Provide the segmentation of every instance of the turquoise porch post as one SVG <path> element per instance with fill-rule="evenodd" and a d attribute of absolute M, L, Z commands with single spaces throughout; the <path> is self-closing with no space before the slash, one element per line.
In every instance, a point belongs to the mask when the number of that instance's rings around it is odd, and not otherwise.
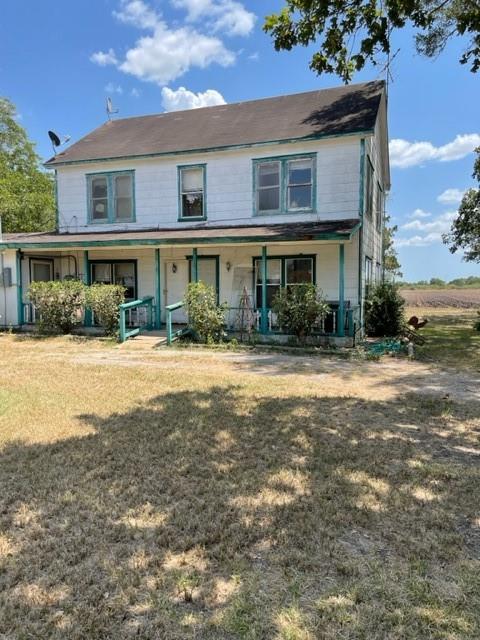
<path fill-rule="evenodd" d="M 83 280 L 85 285 L 90 286 L 90 268 L 88 250 L 83 251 Z M 91 310 L 86 308 L 85 311 L 84 321 L 84 325 L 87 327 L 91 326 L 92 322 Z"/>
<path fill-rule="evenodd" d="M 344 290 L 345 292 L 344 283 L 344 270 L 345 272 L 344 263 L 344 244 L 339 244 L 339 295 L 338 318 L 338 325 L 337 330 L 339 338 L 345 336 L 345 309 Z"/>
<path fill-rule="evenodd" d="M 194 282 L 198 282 L 198 255 L 197 248 L 193 248 L 192 255 L 192 281 Z"/>
<path fill-rule="evenodd" d="M 262 250 L 261 275 L 262 275 L 262 297 L 261 320 L 261 333 L 265 335 L 268 331 L 268 321 L 267 298 L 267 247 L 263 245 Z"/>
<path fill-rule="evenodd" d="M 155 300 L 156 304 L 155 315 L 155 328 L 160 330 L 161 326 L 161 268 L 160 253 L 160 249 L 156 248 L 155 251 Z"/>
<path fill-rule="evenodd" d="M 17 296 L 17 321 L 19 326 L 23 325 L 24 321 L 23 304 L 23 291 L 22 268 L 22 254 L 21 250 L 17 250 L 16 255 L 16 264 Z"/>

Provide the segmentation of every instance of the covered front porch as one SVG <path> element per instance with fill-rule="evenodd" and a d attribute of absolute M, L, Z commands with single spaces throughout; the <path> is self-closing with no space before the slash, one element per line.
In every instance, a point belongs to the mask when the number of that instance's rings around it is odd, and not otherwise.
<path fill-rule="evenodd" d="M 204 236 L 190 237 L 192 231 L 172 242 L 168 233 L 158 233 L 158 239 L 148 238 L 148 246 L 132 237 L 127 245 L 121 233 L 99 245 L 98 233 L 90 242 L 82 238 L 82 246 L 76 246 L 77 240 L 63 236 L 65 246 L 59 246 L 60 238 L 56 235 L 55 246 L 25 246 L 16 249 L 17 271 L 19 276 L 18 297 L 19 325 L 28 327 L 37 321 L 36 311 L 28 300 L 28 286 L 32 280 L 81 279 L 88 285 L 98 282 L 120 284 L 126 289 L 126 303 L 121 306 L 120 335 L 121 341 L 147 330 L 165 330 L 169 343 L 186 331 L 187 321 L 182 301 L 189 282 L 203 281 L 215 288 L 218 302 L 226 304 L 225 331 L 236 334 L 255 333 L 260 338 L 280 338 L 282 331 L 271 308 L 273 298 L 280 287 L 292 287 L 306 281 L 315 284 L 330 306 L 329 314 L 319 320 L 315 333 L 318 338 L 346 345 L 352 344 L 360 330 L 358 271 L 358 228 L 353 225 L 342 233 L 338 229 L 324 233 L 313 233 L 303 225 L 292 238 L 291 225 L 287 236 L 272 233 L 263 238 L 234 235 L 232 229 L 220 230 L 206 242 Z M 95 320 L 87 308 L 80 323 L 88 332 L 95 329 Z"/>

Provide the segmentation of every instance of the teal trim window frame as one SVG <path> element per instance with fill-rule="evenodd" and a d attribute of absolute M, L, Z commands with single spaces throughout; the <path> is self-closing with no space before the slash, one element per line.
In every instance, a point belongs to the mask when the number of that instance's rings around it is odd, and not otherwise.
<path fill-rule="evenodd" d="M 135 170 L 123 170 L 122 171 L 100 172 L 86 174 L 87 184 L 87 216 L 88 224 L 99 224 L 128 223 L 136 221 L 135 202 Z"/>
<path fill-rule="evenodd" d="M 374 168 L 369 156 L 367 156 L 366 168 L 365 183 L 365 214 L 371 219 L 373 215 L 374 203 Z"/>
<path fill-rule="evenodd" d="M 253 211 L 256 216 L 299 213 L 314 213 L 316 209 L 317 198 L 316 191 L 316 153 L 306 153 L 253 159 Z"/>
<path fill-rule="evenodd" d="M 181 165 L 177 165 L 178 203 L 178 222 L 202 221 L 207 219 L 207 166 L 205 162 L 201 164 Z"/>
<path fill-rule="evenodd" d="M 128 301 L 138 299 L 138 263 L 137 259 L 90 259 L 88 262 L 88 270 L 89 284 L 93 284 L 97 283 L 104 284 L 116 284 L 124 286 L 126 290 L 124 298 Z M 103 274 L 101 269 L 96 270 L 99 266 L 103 267 Z M 128 267 L 132 267 L 129 274 Z"/>
<path fill-rule="evenodd" d="M 365 294 L 367 297 L 371 288 L 374 283 L 373 262 L 372 258 L 368 256 L 365 256 Z"/>
<path fill-rule="evenodd" d="M 215 285 L 217 301 L 217 305 L 219 303 L 220 283 L 220 259 L 219 255 L 198 255 L 197 259 L 199 275 L 199 282 L 201 279 L 200 266 L 202 261 L 210 261 L 210 262 L 214 261 L 215 271 Z M 189 276 L 189 283 L 193 282 L 192 277 L 192 267 L 193 255 L 187 255 Z"/>
<path fill-rule="evenodd" d="M 301 275 L 310 272 L 310 282 L 315 285 L 316 283 L 316 254 L 286 254 L 284 255 L 267 255 L 267 309 L 270 309 L 273 298 L 280 288 L 284 288 L 287 286 L 294 286 L 303 282 L 309 282 Z M 253 259 L 253 279 L 252 286 L 255 309 L 261 309 L 262 285 L 261 269 L 262 261 L 262 256 L 255 256 Z M 301 264 L 293 265 L 293 261 L 299 263 L 304 260 L 303 269 Z M 295 269 L 297 265 L 301 269 Z"/>
<path fill-rule="evenodd" d="M 379 182 L 377 180 L 377 185 L 375 205 L 375 209 L 376 217 L 375 221 L 376 225 L 376 231 L 381 232 L 382 231 L 384 215 L 384 193 L 382 188 Z"/>

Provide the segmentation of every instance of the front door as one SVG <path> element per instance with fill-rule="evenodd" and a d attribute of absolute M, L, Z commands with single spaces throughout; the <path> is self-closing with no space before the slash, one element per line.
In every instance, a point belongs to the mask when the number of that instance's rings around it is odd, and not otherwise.
<path fill-rule="evenodd" d="M 219 277 L 218 256 L 198 256 L 197 260 L 198 274 L 198 280 L 206 284 L 211 286 L 215 289 L 217 296 L 217 303 L 219 299 Z M 189 259 L 189 281 L 192 282 L 192 261 Z"/>
<path fill-rule="evenodd" d="M 179 259 L 165 262 L 165 276 L 164 280 L 165 284 L 164 294 L 165 306 L 180 302 L 184 299 L 186 289 L 188 284 L 189 272 L 188 261 L 185 259 Z M 176 324 L 186 324 L 186 317 L 183 307 L 172 312 L 172 321 Z"/>

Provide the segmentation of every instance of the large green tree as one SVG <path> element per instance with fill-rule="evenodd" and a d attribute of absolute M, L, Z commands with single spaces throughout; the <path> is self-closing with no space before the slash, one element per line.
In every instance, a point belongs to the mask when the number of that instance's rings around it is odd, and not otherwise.
<path fill-rule="evenodd" d="M 51 230 L 55 227 L 54 185 L 52 175 L 40 170 L 40 159 L 36 153 L 34 145 L 29 139 L 24 128 L 19 125 L 14 105 L 7 98 L 0 98 L 0 215 L 2 219 L 2 227 L 4 232 L 29 232 Z"/>
<path fill-rule="evenodd" d="M 453 220 L 450 233 L 443 235 L 444 242 L 449 245 L 450 250 L 453 254 L 459 250 L 464 250 L 464 260 L 474 262 L 480 262 L 480 147 L 476 149 L 477 156 L 474 166 L 473 177 L 478 181 L 478 188 L 469 189 L 464 195 L 458 211 L 458 216 Z"/>
<path fill-rule="evenodd" d="M 414 27 L 417 51 L 429 57 L 437 56 L 452 37 L 465 37 L 465 47 L 459 62 L 470 65 L 471 72 L 476 72 L 480 67 L 480 0 L 284 0 L 284 7 L 278 12 L 265 17 L 264 30 L 273 36 L 274 45 L 277 50 L 289 50 L 298 45 L 315 45 L 317 50 L 311 59 L 310 67 L 318 73 L 335 73 L 346 82 L 350 81 L 355 71 L 359 71 L 369 62 L 374 64 L 385 63 L 386 56 L 390 54 L 390 38 L 393 32 L 409 25 Z"/>

